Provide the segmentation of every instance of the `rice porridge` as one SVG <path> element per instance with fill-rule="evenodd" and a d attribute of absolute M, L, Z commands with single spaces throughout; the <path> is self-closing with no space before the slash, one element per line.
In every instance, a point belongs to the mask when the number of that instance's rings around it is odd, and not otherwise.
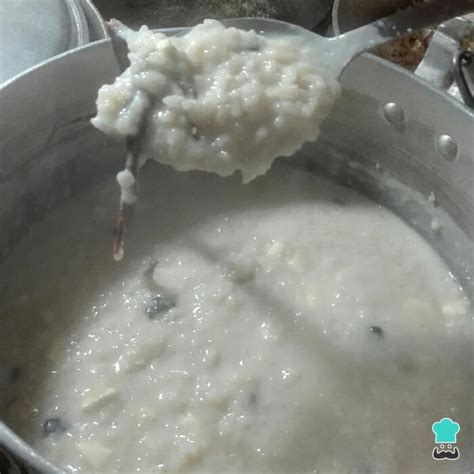
<path fill-rule="evenodd" d="M 240 170 L 245 183 L 266 172 L 276 157 L 292 155 L 305 141 L 313 141 L 318 137 L 320 124 L 328 114 L 339 94 L 339 83 L 318 64 L 317 54 L 297 36 L 279 37 L 264 37 L 252 31 L 227 28 L 216 20 L 207 20 L 182 37 L 167 37 L 162 33 L 150 31 L 145 25 L 137 32 L 120 25 L 115 28 L 126 39 L 129 49 L 130 67 L 110 85 L 101 86 L 97 100 L 97 115 L 91 122 L 104 133 L 128 136 L 140 136 L 142 162 L 149 158 L 171 165 L 178 170 L 201 170 L 212 171 L 225 176 Z"/>
<path fill-rule="evenodd" d="M 179 173 L 152 162 L 142 172 L 142 192 L 126 260 L 119 264 L 111 260 L 109 248 L 114 212 L 113 181 L 74 198 L 35 227 L 2 267 L 2 281 L 10 281 L 2 293 L 8 342 L 0 351 L 1 360 L 11 369 L 11 392 L 0 395 L 0 407 L 9 406 L 1 416 L 45 456 L 72 472 L 246 472 L 393 473 L 446 472 L 446 464 L 431 460 L 431 423 L 444 415 L 462 421 L 461 457 L 449 472 L 468 472 L 472 459 L 469 447 L 472 393 L 471 309 L 458 283 L 427 243 L 393 214 L 354 192 L 298 169 L 277 165 L 269 174 L 245 186 L 235 177 L 225 179 L 199 172 Z"/>

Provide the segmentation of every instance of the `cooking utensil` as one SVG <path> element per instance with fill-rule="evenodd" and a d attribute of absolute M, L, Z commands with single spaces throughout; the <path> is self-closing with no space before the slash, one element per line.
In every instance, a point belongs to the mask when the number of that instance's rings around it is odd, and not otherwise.
<path fill-rule="evenodd" d="M 458 85 L 460 93 L 466 105 L 472 109 L 474 109 L 474 97 L 473 93 L 470 88 L 467 77 L 467 74 L 464 73 L 464 66 L 472 65 L 474 62 L 474 52 L 469 50 L 459 49 L 456 53 L 453 59 L 453 67 L 452 71 Z"/>
<path fill-rule="evenodd" d="M 398 37 L 415 30 L 438 24 L 453 17 L 474 11 L 474 0 L 456 0 L 456 2 L 447 2 L 443 0 L 433 0 L 429 3 L 409 8 L 333 38 L 326 38 L 293 24 L 277 20 L 261 18 L 239 18 L 222 21 L 227 25 L 246 30 L 254 30 L 258 33 L 269 36 L 298 36 L 304 39 L 314 50 L 324 67 L 335 77 L 340 77 L 344 69 L 353 58 L 370 49 Z M 117 56 L 122 69 L 128 64 L 126 45 L 120 38 L 120 28 L 113 19 L 110 24 L 114 32 L 113 39 Z M 162 29 L 161 32 L 177 35 L 184 35 L 191 29 L 187 27 L 179 28 Z"/>
<path fill-rule="evenodd" d="M 332 23 L 335 35 L 340 35 L 381 18 L 390 15 L 398 10 L 402 10 L 413 4 L 415 0 L 334 0 L 332 11 Z"/>
<path fill-rule="evenodd" d="M 73 48 L 86 44 L 89 40 L 88 26 L 80 4 L 78 0 L 50 0 L 46 2 L 39 2 L 35 0 L 1 0 L 0 5 L 0 84 L 25 70 L 51 57 Z"/>
<path fill-rule="evenodd" d="M 106 18 L 120 18 L 133 28 L 137 28 L 143 24 L 147 24 L 151 28 L 166 28 L 174 25 L 191 26 L 201 22 L 207 18 L 221 19 L 225 18 L 254 17 L 274 18 L 296 24 L 305 28 L 312 29 L 322 21 L 330 10 L 332 5 L 332 0 L 275 0 L 227 0 L 223 1 L 209 0 L 113 0 L 95 0 L 95 4 Z"/>
<path fill-rule="evenodd" d="M 335 38 L 326 38 L 292 24 L 271 19 L 246 18 L 229 20 L 224 23 L 246 30 L 252 29 L 262 34 L 284 36 L 299 36 L 303 38 L 311 45 L 326 71 L 338 78 L 352 59 L 367 50 L 410 31 L 439 23 L 454 16 L 474 10 L 474 0 L 459 0 L 455 3 L 447 3 L 443 0 L 436 0 L 431 3 L 407 9 Z M 114 258 L 120 261 L 123 257 L 124 236 L 129 221 L 133 214 L 134 205 L 127 204 L 121 200 L 120 213 L 114 241 Z M 113 19 L 110 23 L 114 47 L 121 69 L 126 69 L 128 62 L 124 41 L 119 41 L 123 25 Z M 127 161 L 127 169 L 136 177 L 140 152 L 140 145 L 135 139 L 129 150 Z M 174 29 L 175 33 L 185 34 L 190 28 Z"/>
<path fill-rule="evenodd" d="M 108 32 L 107 26 L 104 20 L 99 11 L 91 0 L 81 0 L 81 6 L 83 11 L 86 18 L 89 29 L 89 42 L 96 41 L 109 37 Z"/>
<path fill-rule="evenodd" d="M 457 101 L 408 72 L 372 56 L 361 56 L 350 63 L 341 79 L 344 92 L 332 113 L 324 123 L 318 141 L 307 145 L 288 161 L 309 168 L 352 186 L 393 210 L 425 237 L 443 258 L 469 294 L 473 295 L 474 269 L 474 190 L 472 183 L 474 172 L 474 114 Z M 125 153 L 124 143 L 109 139 L 91 127 L 89 118 L 95 113 L 95 99 L 99 85 L 112 82 L 119 73 L 110 40 L 104 40 L 63 55 L 21 76 L 0 89 L 0 122 L 0 249 L 0 261 L 4 260 L 30 227 L 66 199 L 116 172 Z M 0 444 L 40 472 L 59 473 L 64 472 L 44 459 L 0 422 Z M 447 213 L 457 224 L 458 228 L 444 222 L 440 232 L 435 235 L 430 226 L 433 216 L 440 218 L 439 213 Z M 76 260 L 74 249 L 88 244 L 85 236 L 79 231 L 67 265 L 74 265 Z M 0 376 L 0 414 L 8 395 L 14 395 L 12 387 L 3 384 Z M 21 271 L 22 277 L 43 278 L 37 267 L 25 266 Z M 0 344 L 10 344 L 11 335 L 6 328 L 0 335 Z M 427 197 L 433 191 L 436 197 L 437 207 L 427 201 Z M 0 298 L 8 282 L 0 278 Z M 0 321 L 4 329 L 16 322 L 10 321 Z M 104 240 L 110 237 L 110 228 L 103 229 Z M 45 336 L 46 327 L 37 336 Z M 415 198 L 406 193 L 410 188 Z M 22 345 L 30 343 L 26 337 Z"/>
<path fill-rule="evenodd" d="M 416 37 L 417 41 L 409 42 L 402 45 L 393 46 L 394 54 L 394 61 L 406 67 L 413 65 L 417 69 L 413 72 L 435 86 L 462 100 L 468 107 L 474 108 L 472 93 L 467 84 L 469 73 L 469 60 L 458 61 L 457 57 L 464 57 L 470 54 L 461 46 L 467 42 L 474 41 L 474 15 L 468 15 L 461 18 L 456 18 L 439 25 L 433 35 L 429 35 L 429 30 L 425 30 L 425 35 Z M 416 0 L 335 0 L 332 12 L 332 16 L 334 31 L 338 35 L 368 23 L 376 19 L 412 4 Z M 378 50 L 376 54 L 390 60 L 391 59 Z M 412 63 L 418 61 L 418 65 Z M 386 53 L 391 50 L 387 48 Z"/>
<path fill-rule="evenodd" d="M 116 261 L 121 261 L 124 256 L 125 233 L 133 217 L 135 207 L 135 203 L 125 202 L 121 196 L 120 205 L 119 216 L 115 232 L 113 243 L 113 256 Z M 134 196 L 137 196 L 137 186 L 138 164 L 141 151 L 139 137 L 127 137 L 127 153 L 125 169 L 134 177 L 133 189 L 132 190 Z"/>
<path fill-rule="evenodd" d="M 362 53 L 391 39 L 398 37 L 415 30 L 438 24 L 443 21 L 474 10 L 474 0 L 458 0 L 454 2 L 447 2 L 443 0 L 436 0 L 429 3 L 414 7 L 410 7 L 387 17 L 334 38 L 325 38 L 297 26 L 275 20 L 263 19 L 240 19 L 229 22 L 234 26 L 244 29 L 253 29 L 258 32 L 269 35 L 297 35 L 303 37 L 319 56 L 326 69 L 338 78 L 352 59 Z"/>

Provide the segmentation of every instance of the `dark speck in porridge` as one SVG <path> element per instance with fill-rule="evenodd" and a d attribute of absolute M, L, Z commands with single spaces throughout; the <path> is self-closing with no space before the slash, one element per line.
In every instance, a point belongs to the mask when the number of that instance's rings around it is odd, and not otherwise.
<path fill-rule="evenodd" d="M 44 421 L 42 428 L 45 436 L 49 436 L 49 435 L 54 433 L 58 434 L 66 432 L 67 430 L 66 424 L 64 422 L 60 417 L 53 417 Z"/>
<path fill-rule="evenodd" d="M 370 333 L 375 336 L 378 338 L 376 339 L 383 339 L 384 337 L 384 331 L 381 327 L 377 326 L 371 326 L 369 329 Z"/>
<path fill-rule="evenodd" d="M 170 310 L 176 306 L 176 304 L 174 300 L 168 297 L 160 296 L 160 295 L 153 298 L 151 304 L 146 308 L 145 312 L 149 319 L 154 320 L 159 320 L 163 319 Z"/>

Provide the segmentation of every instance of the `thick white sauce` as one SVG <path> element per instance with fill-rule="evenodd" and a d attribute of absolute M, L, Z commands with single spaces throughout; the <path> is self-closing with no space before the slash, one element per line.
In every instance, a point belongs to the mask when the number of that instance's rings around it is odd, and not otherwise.
<path fill-rule="evenodd" d="M 24 358 L 17 396 L 6 415 L 10 424 L 33 443 L 42 454 L 74 472 L 282 472 L 357 473 L 446 472 L 445 464 L 431 460 L 433 441 L 431 423 L 447 415 L 461 423 L 460 447 L 462 455 L 453 472 L 467 472 L 471 456 L 468 443 L 472 388 L 471 323 L 467 300 L 442 261 L 418 235 L 387 210 L 350 191 L 310 175 L 279 166 L 264 177 L 244 187 L 235 179 L 222 179 L 208 174 L 178 173 L 153 164 L 143 174 L 142 195 L 126 261 L 119 265 L 110 261 L 108 247 L 113 218 L 108 218 L 113 182 L 67 205 L 36 228 L 3 269 L 24 292 L 7 310 L 16 323 L 8 327 L 12 346 L 0 348 L 1 356 L 15 363 Z M 45 420 L 57 418 L 66 430 L 45 435 L 42 427 Z M 20 276 L 10 270 L 26 263 L 37 270 Z M 40 269 L 48 273 L 38 282 Z M 28 352 L 17 349 L 28 345 Z"/>
<path fill-rule="evenodd" d="M 101 86 L 97 100 L 97 115 L 91 122 L 105 133 L 134 136 L 143 130 L 141 153 L 142 161 L 151 158 L 173 166 L 177 170 L 207 170 L 226 176 L 240 169 L 244 183 L 266 172 L 276 157 L 292 155 L 304 142 L 317 140 L 321 122 L 326 118 L 339 94 L 339 86 L 335 78 L 330 77 L 318 63 L 317 55 L 298 37 L 266 38 L 254 32 L 225 27 L 217 20 L 207 20 L 182 37 L 168 37 L 161 33 L 150 31 L 145 25 L 137 32 L 125 29 L 122 34 L 126 37 L 129 49 L 130 67 L 110 85 Z"/>

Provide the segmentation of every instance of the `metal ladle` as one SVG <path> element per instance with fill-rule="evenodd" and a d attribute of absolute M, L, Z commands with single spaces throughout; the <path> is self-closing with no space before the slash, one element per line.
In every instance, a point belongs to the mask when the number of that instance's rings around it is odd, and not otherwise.
<path fill-rule="evenodd" d="M 433 0 L 432 2 L 405 9 L 394 14 L 336 37 L 330 38 L 323 37 L 298 26 L 284 22 L 270 19 L 247 18 L 225 21 L 224 24 L 246 30 L 254 29 L 258 33 L 267 36 L 299 36 L 305 39 L 318 56 L 318 59 L 333 76 L 339 77 L 350 61 L 362 53 L 395 38 L 416 30 L 439 24 L 448 19 L 474 11 L 474 0 L 456 0 L 452 1 L 440 0 Z"/>
<path fill-rule="evenodd" d="M 320 64 L 333 76 L 339 78 L 350 61 L 362 53 L 395 38 L 419 29 L 439 24 L 448 19 L 474 11 L 474 0 L 434 0 L 428 3 L 398 11 L 394 14 L 333 38 L 323 37 L 301 27 L 288 23 L 271 19 L 245 18 L 222 21 L 227 26 L 231 26 L 245 30 L 254 30 L 259 34 L 266 36 L 296 36 L 305 40 L 314 50 Z M 114 257 L 119 261 L 123 255 L 123 246 L 125 231 L 129 220 L 133 213 L 133 206 L 122 202 L 119 223 L 114 244 Z M 125 68 L 128 61 L 126 55 L 126 44 L 120 40 L 120 23 L 111 21 L 111 26 L 115 51 L 121 68 Z M 135 140 L 128 140 L 134 145 L 128 149 L 127 168 L 136 178 L 140 151 Z M 158 30 L 166 34 L 177 35 L 183 35 L 190 31 L 190 27 Z"/>

